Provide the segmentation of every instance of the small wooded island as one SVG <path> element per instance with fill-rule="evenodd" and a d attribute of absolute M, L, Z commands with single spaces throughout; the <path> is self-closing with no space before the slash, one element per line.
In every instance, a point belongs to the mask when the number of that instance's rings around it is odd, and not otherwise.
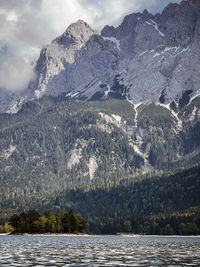
<path fill-rule="evenodd" d="M 71 208 L 69 212 L 63 211 L 59 213 L 54 215 L 51 211 L 45 211 L 42 217 L 36 210 L 31 210 L 25 213 L 24 212 L 19 215 L 15 214 L 10 218 L 9 222 L 9 226 L 11 226 L 10 230 L 15 234 L 20 233 L 28 233 L 32 234 L 37 233 L 71 233 L 76 234 L 81 233 L 85 233 L 86 229 L 86 225 L 84 220 L 79 214 L 75 214 Z"/>

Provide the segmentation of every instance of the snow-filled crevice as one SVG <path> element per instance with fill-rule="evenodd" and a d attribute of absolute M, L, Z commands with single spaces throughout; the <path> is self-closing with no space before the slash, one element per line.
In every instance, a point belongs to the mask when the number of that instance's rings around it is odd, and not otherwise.
<path fill-rule="evenodd" d="M 115 44 L 118 50 L 120 51 L 120 41 L 118 40 L 114 37 L 104 37 L 102 36 L 103 39 L 106 40 L 110 41 Z"/>

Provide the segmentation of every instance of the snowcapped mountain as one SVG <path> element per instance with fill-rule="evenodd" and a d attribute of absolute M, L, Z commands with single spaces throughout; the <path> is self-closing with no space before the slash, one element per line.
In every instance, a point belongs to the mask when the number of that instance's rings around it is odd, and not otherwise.
<path fill-rule="evenodd" d="M 21 95 L 12 94 L 8 96 L 4 90 L 0 91 L 0 111 L 13 113 L 20 109 L 21 105 L 26 102 L 44 95 L 66 92 L 66 99 L 81 99 L 88 100 L 105 99 L 109 96 L 129 99 L 135 104 L 149 100 L 179 106 L 188 104 L 191 98 L 194 98 L 200 94 L 200 54 L 199 50 L 200 44 L 200 0 L 185 0 L 178 4 L 169 4 L 161 14 L 152 15 L 146 10 L 142 13 L 137 13 L 126 16 L 121 24 L 116 28 L 106 25 L 100 33 L 92 29 L 88 24 L 81 20 L 69 26 L 64 33 L 42 49 L 35 68 L 36 78 Z"/>

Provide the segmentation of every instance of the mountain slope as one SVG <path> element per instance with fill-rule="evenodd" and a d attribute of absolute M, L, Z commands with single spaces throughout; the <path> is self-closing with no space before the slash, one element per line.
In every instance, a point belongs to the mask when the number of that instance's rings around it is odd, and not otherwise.
<path fill-rule="evenodd" d="M 47 97 L 27 103 L 23 107 L 17 114 L 0 114 L 0 121 L 1 126 L 0 135 L 0 185 L 3 189 L 0 194 L 1 207 L 22 207 L 34 197 L 42 194 L 47 195 L 67 189 L 76 188 L 81 188 L 93 185 L 114 184 L 124 178 L 130 178 L 134 179 L 139 175 L 154 171 L 171 170 L 179 167 L 192 165 L 199 162 L 200 148 L 199 138 L 200 134 L 200 103 L 198 98 L 194 100 L 177 114 L 168 106 L 152 103 L 148 103 L 135 106 L 126 100 L 113 100 L 89 102 L 81 101 L 63 101 L 62 95 L 57 97 Z"/>
<path fill-rule="evenodd" d="M 191 168 L 171 173 L 164 173 L 160 175 L 153 174 L 136 180 L 124 180 L 112 187 L 97 188 L 88 192 L 82 191 L 75 191 L 73 190 L 51 198 L 46 204 L 46 208 L 52 208 L 56 210 L 72 207 L 83 214 L 88 223 L 88 231 L 95 233 L 113 233 L 125 231 L 132 231 L 136 233 L 157 234 L 170 234 L 165 231 L 166 224 L 171 224 L 171 234 L 181 234 L 180 223 L 196 223 L 196 229 L 187 230 L 187 234 L 198 234 L 200 223 L 200 199 L 199 195 L 200 181 L 200 165 Z M 127 221 L 129 221 L 129 230 L 127 227 Z"/>
<path fill-rule="evenodd" d="M 43 105 L 39 100 L 38 103 L 27 103 L 20 112 L 15 115 L 1 115 L 1 125 L 4 125 L 0 132 L 1 140 L 0 169 L 1 185 L 4 189 L 1 193 L 1 205 L 12 199 L 14 203 L 19 196 L 24 194 L 30 197 L 35 193 L 41 192 L 48 193 L 62 190 L 65 188 L 80 187 L 85 184 L 89 184 L 93 181 L 100 182 L 107 180 L 119 179 L 123 176 L 130 176 L 137 172 L 143 166 L 143 159 L 135 153 L 133 148 L 125 131 L 118 126 L 127 124 L 120 119 L 125 121 L 134 116 L 134 111 L 131 104 L 126 102 L 116 101 L 108 103 L 67 102 L 55 104 L 46 109 L 46 102 L 44 98 Z M 37 113 L 29 112 L 30 106 L 37 107 Z M 121 115 L 119 107 L 117 112 L 112 110 L 119 106 L 120 103 L 121 109 Z M 40 106 L 43 106 L 43 111 L 40 111 Z"/>

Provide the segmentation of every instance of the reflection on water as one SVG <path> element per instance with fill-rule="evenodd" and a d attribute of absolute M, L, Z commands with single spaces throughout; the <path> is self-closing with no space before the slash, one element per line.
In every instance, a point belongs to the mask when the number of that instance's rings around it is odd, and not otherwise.
<path fill-rule="evenodd" d="M 155 237 L 151 236 L 143 237 L 101 236 L 96 237 L 78 236 L 73 237 L 67 236 L 0 236 L 0 267 L 17 266 L 72 266 L 76 267 L 81 266 L 200 266 L 200 237 Z"/>

